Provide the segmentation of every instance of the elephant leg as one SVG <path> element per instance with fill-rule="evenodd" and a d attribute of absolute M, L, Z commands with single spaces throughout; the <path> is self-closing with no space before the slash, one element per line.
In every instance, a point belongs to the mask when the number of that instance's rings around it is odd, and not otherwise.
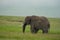
<path fill-rule="evenodd" d="M 31 27 L 31 32 L 33 33 L 37 33 L 39 29 L 35 28 L 36 27 Z"/>
<path fill-rule="evenodd" d="M 37 33 L 39 29 L 35 28 L 35 33 Z"/>
<path fill-rule="evenodd" d="M 42 29 L 43 33 L 48 33 L 48 29 L 44 28 Z"/>
<path fill-rule="evenodd" d="M 31 33 L 35 33 L 35 31 L 34 27 L 31 27 Z"/>

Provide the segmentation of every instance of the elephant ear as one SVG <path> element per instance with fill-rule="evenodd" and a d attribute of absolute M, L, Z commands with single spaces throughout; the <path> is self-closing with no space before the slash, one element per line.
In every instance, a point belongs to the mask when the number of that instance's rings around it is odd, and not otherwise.
<path fill-rule="evenodd" d="M 31 20 L 31 16 L 27 16 L 25 19 L 25 23 L 28 24 L 30 24 Z"/>

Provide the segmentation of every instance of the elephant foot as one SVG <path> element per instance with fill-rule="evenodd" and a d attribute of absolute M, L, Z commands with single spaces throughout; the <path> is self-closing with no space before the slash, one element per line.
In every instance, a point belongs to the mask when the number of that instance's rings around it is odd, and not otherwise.
<path fill-rule="evenodd" d="M 47 34 L 48 32 L 48 30 L 42 30 L 44 31 L 42 32 Z"/>

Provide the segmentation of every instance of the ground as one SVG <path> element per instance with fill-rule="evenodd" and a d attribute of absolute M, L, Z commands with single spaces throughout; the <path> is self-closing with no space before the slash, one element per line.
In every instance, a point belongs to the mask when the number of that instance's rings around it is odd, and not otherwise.
<path fill-rule="evenodd" d="M 27 25 L 25 33 L 22 32 L 22 26 L 24 21 L 24 17 L 18 16 L 0 16 L 0 40 L 60 40 L 60 18 L 48 18 L 48 20 L 49 20 L 51 25 L 49 26 L 51 26 L 49 30 L 49 33 L 47 34 L 43 34 L 41 30 L 39 30 L 37 34 L 32 34 L 30 31 L 30 27 L 31 26 Z"/>

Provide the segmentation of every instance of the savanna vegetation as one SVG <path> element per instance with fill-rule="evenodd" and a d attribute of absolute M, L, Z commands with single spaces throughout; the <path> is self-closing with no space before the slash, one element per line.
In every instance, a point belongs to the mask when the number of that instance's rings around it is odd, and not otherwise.
<path fill-rule="evenodd" d="M 0 40 L 60 40 L 60 18 L 48 18 L 48 19 L 50 22 L 50 26 L 51 26 L 49 30 L 49 33 L 47 34 L 43 34 L 41 30 L 39 30 L 37 34 L 32 34 L 30 31 L 30 27 L 31 26 L 27 25 L 25 33 L 22 32 L 22 27 L 24 20 L 25 17 L 19 16 L 0 16 Z"/>

